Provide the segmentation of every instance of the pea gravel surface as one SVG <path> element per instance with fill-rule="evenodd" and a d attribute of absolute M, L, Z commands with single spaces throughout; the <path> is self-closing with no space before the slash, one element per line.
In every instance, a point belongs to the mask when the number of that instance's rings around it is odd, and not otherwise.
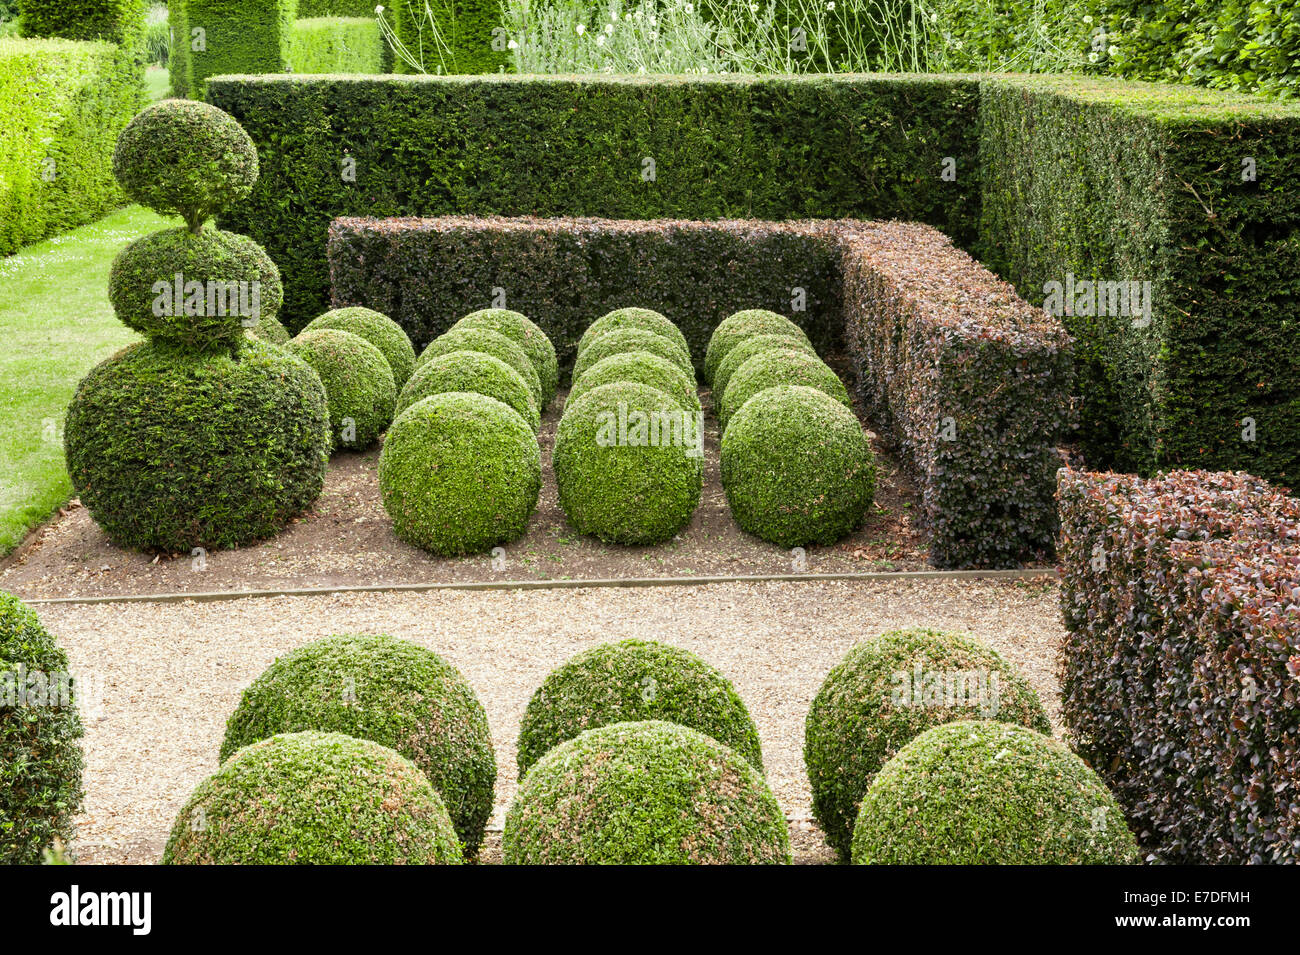
<path fill-rule="evenodd" d="M 696 652 L 732 679 L 758 725 L 769 782 L 789 818 L 798 862 L 819 864 L 832 858 L 812 820 L 802 753 L 804 715 L 827 672 L 856 641 L 899 627 L 918 625 L 962 630 L 990 644 L 1019 666 L 1042 696 L 1059 734 L 1055 661 L 1062 634 L 1054 580 L 807 581 L 549 590 L 386 592 L 255 598 L 218 602 L 47 605 L 39 609 L 44 623 L 66 649 L 83 693 L 86 798 L 72 851 L 86 863 L 150 863 L 158 860 L 176 814 L 196 785 L 215 770 L 225 722 L 243 690 L 276 657 L 318 638 L 337 633 L 390 633 L 439 652 L 463 672 L 487 708 L 499 764 L 495 830 L 516 787 L 515 738 L 527 700 L 550 670 L 580 651 L 602 642 L 630 637 L 660 640 Z M 490 837 L 481 861 L 499 859 L 499 835 Z"/>

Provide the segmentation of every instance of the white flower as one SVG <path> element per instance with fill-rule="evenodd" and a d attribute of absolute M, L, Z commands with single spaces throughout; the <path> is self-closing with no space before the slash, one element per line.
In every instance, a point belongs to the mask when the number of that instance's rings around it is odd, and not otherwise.
<path fill-rule="evenodd" d="M 624 18 L 625 22 L 628 22 L 632 20 L 632 14 L 630 13 L 625 13 Z"/>
<path fill-rule="evenodd" d="M 377 5 L 375 8 L 375 14 L 382 14 L 385 9 L 383 5 Z"/>
<path fill-rule="evenodd" d="M 693 6 L 689 1 L 684 6 L 685 11 L 688 15 L 694 12 Z"/>
<path fill-rule="evenodd" d="M 649 23 L 651 27 L 657 26 L 657 17 L 653 15 L 649 19 Z"/>
<path fill-rule="evenodd" d="M 579 23 L 576 27 L 576 33 L 580 36 L 584 34 L 586 29 L 584 24 Z"/>
<path fill-rule="evenodd" d="M 508 49 L 514 50 L 518 48 L 518 44 L 515 40 L 511 39 L 508 43 Z"/>
<path fill-rule="evenodd" d="M 610 13 L 610 18 L 611 22 L 617 22 L 617 16 L 616 12 L 612 11 Z"/>
<path fill-rule="evenodd" d="M 612 24 L 607 24 L 605 28 L 605 35 L 612 35 L 614 28 Z"/>
<path fill-rule="evenodd" d="M 1096 63 L 1099 58 L 1097 52 L 1093 51 L 1094 52 L 1090 52 L 1088 56 L 1089 62 Z"/>
<path fill-rule="evenodd" d="M 657 40 L 659 36 L 658 31 L 652 30 L 649 33 L 649 39 L 653 41 Z"/>
<path fill-rule="evenodd" d="M 1107 51 L 1109 56 L 1114 56 L 1118 54 L 1119 50 L 1118 45 L 1110 45 Z"/>
<path fill-rule="evenodd" d="M 598 35 L 596 41 L 597 45 L 603 47 L 605 42 L 605 35 Z"/>
<path fill-rule="evenodd" d="M 835 7 L 835 3 L 834 0 L 829 0 L 826 5 L 827 11 L 834 11 Z"/>
<path fill-rule="evenodd" d="M 1094 21 L 1091 15 L 1085 15 L 1082 19 L 1085 24 L 1090 24 Z"/>

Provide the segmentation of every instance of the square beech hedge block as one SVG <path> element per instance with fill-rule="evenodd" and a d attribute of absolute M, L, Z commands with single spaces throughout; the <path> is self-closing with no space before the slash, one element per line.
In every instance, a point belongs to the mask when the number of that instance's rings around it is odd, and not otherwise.
<path fill-rule="evenodd" d="M 699 364 L 712 331 L 722 319 L 743 308 L 769 308 L 799 322 L 821 353 L 846 347 L 857 370 L 859 394 L 922 488 L 932 562 L 939 566 L 1005 567 L 1049 555 L 1056 531 L 1054 496 L 1058 441 L 1068 426 L 1072 377 L 1071 340 L 1059 323 L 1026 303 L 937 231 L 924 225 L 816 220 L 791 222 L 440 217 L 432 219 L 339 219 L 330 229 L 329 256 L 334 306 L 364 305 L 389 314 L 421 348 L 469 311 L 497 304 L 524 312 L 551 336 L 562 363 L 568 363 L 586 326 L 611 309 L 632 305 L 658 309 L 682 329 Z"/>
<path fill-rule="evenodd" d="M 1242 473 L 1172 472 L 1153 479 L 1062 470 L 1060 477 L 1062 608 L 1068 636 L 1061 649 L 1063 716 L 1079 751 L 1107 780 L 1143 844 L 1168 863 L 1300 863 L 1300 501 L 1259 479 Z"/>

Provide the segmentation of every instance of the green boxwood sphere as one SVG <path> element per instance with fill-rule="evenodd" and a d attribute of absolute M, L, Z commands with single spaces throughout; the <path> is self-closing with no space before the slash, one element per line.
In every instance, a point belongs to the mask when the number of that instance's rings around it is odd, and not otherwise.
<path fill-rule="evenodd" d="M 559 501 L 571 524 L 579 531 L 616 544 L 654 544 L 668 540 L 689 523 L 702 495 L 702 440 L 697 421 L 666 394 L 643 384 L 620 382 L 597 387 L 567 405 L 557 429 L 553 458 Z M 654 430 L 660 433 L 656 444 Z"/>
<path fill-rule="evenodd" d="M 707 347 L 704 365 L 705 382 L 713 383 L 718 366 L 731 350 L 741 341 L 760 334 L 777 334 L 807 342 L 807 337 L 803 330 L 788 319 L 774 312 L 762 309 L 747 309 L 735 313 L 723 320 L 714 330 Z"/>
<path fill-rule="evenodd" d="M 783 386 L 762 391 L 749 400 L 729 422 L 721 443 L 721 474 L 723 487 L 737 523 L 746 531 L 783 547 L 833 543 L 860 526 L 873 502 L 876 466 L 869 442 L 853 412 L 819 390 L 800 386 Z"/>
<path fill-rule="evenodd" d="M 608 332 L 593 340 L 575 360 L 571 380 L 576 383 L 593 365 L 615 354 L 637 352 L 650 352 L 675 364 L 691 381 L 695 381 L 695 373 L 689 354 L 669 339 L 655 333 L 639 329 L 625 329 Z"/>
<path fill-rule="evenodd" d="M 244 236 L 207 227 L 197 234 L 183 228 L 155 232 L 133 242 L 117 253 L 109 272 L 109 298 L 119 322 L 147 336 L 192 348 L 221 347 L 240 337 L 247 328 L 256 327 L 260 318 L 277 316 L 283 301 L 283 286 L 278 268 L 259 244 Z M 181 277 L 181 296 L 176 295 L 177 275 Z"/>
<path fill-rule="evenodd" d="M 711 386 L 716 400 L 720 400 L 726 389 L 732 375 L 746 360 L 769 350 L 797 351 L 810 355 L 816 356 L 814 348 L 805 340 L 786 335 L 770 334 L 754 335 L 742 340 L 729 350 L 726 356 L 718 365 L 714 373 Z"/>
<path fill-rule="evenodd" d="M 619 382 L 631 382 L 644 384 L 670 395 L 688 414 L 697 415 L 701 412 L 701 404 L 693 377 L 688 377 L 678 365 L 657 355 L 643 351 L 616 353 L 588 367 L 579 380 L 575 380 L 566 400 L 569 404 L 588 391 L 603 385 Z"/>
<path fill-rule="evenodd" d="M 535 436 L 519 414 L 498 400 L 472 393 L 445 393 L 425 398 L 403 411 L 390 428 L 379 462 L 379 480 L 382 502 L 401 540 L 434 553 L 451 556 L 482 552 L 523 535 L 536 506 L 541 488 L 541 453 Z"/>
<path fill-rule="evenodd" d="M 918 628 L 890 632 L 856 644 L 826 677 L 806 716 L 804 759 L 811 788 L 814 813 L 829 843 L 847 861 L 859 804 L 876 773 L 901 748 L 919 734 L 935 726 L 955 720 L 983 717 L 1020 724 L 1048 734 L 1051 726 L 1039 697 L 1014 666 L 991 648 L 964 635 Z M 960 682 L 964 674 L 971 682 Z"/>
<path fill-rule="evenodd" d="M 227 865 L 308 864 L 321 865 L 462 864 L 462 851 L 444 803 L 420 769 L 405 757 L 381 744 L 340 734 L 311 731 L 277 735 L 240 749 L 199 785 L 178 815 L 161 859 L 166 865 Z"/>
<path fill-rule="evenodd" d="M 350 332 L 364 339 L 381 351 L 392 369 L 396 386 L 399 392 L 409 379 L 414 369 L 416 357 L 413 347 L 406 333 L 399 324 L 380 312 L 364 307 L 345 307 L 329 311 L 315 318 L 305 326 L 304 331 L 326 328 Z"/>
<path fill-rule="evenodd" d="M 239 546 L 271 536 L 314 501 L 323 487 L 330 439 L 325 394 L 318 376 L 308 365 L 277 347 L 246 336 L 229 351 L 199 353 L 151 342 L 129 346 L 95 367 L 81 382 L 66 414 L 65 445 L 68 471 L 77 494 L 95 520 L 118 546 L 188 553 L 194 546 L 211 549 Z"/>
<path fill-rule="evenodd" d="M 392 421 L 397 394 L 391 367 L 381 351 L 364 339 L 349 332 L 331 329 L 319 329 L 300 333 L 285 347 L 312 367 L 320 377 L 327 395 L 333 448 L 362 452 L 372 446 Z"/>
<path fill-rule="evenodd" d="M 534 763 L 557 745 L 598 726 L 648 720 L 662 720 L 690 727 L 733 749 L 761 773 L 763 769 L 761 747 L 755 724 L 729 679 L 693 653 L 667 644 L 633 639 L 601 645 L 579 654 L 551 672 L 533 695 L 522 720 L 518 744 L 519 778 L 523 778 Z"/>
<path fill-rule="evenodd" d="M 579 341 L 576 354 L 580 355 L 591 342 L 607 332 L 631 328 L 645 330 L 670 339 L 689 355 L 689 345 L 685 336 L 676 325 L 660 313 L 650 309 L 635 307 L 613 310 L 589 325 Z"/>
<path fill-rule="evenodd" d="M 528 356 L 538 373 L 542 389 L 542 397 L 538 408 L 545 409 L 555 397 L 558 386 L 558 365 L 556 353 L 552 342 L 538 326 L 521 313 L 507 309 L 490 308 L 473 312 L 463 317 L 453 325 L 453 329 L 485 329 L 498 332 L 519 345 Z"/>
<path fill-rule="evenodd" d="M 278 734 L 309 730 L 340 733 L 389 747 L 411 761 L 426 774 L 445 806 L 468 857 L 476 855 L 492 811 L 497 768 L 486 713 L 474 690 L 458 670 L 429 649 L 385 635 L 339 635 L 312 642 L 279 658 L 246 689 L 228 722 L 219 757 L 222 761 L 249 744 Z"/>
<path fill-rule="evenodd" d="M 990 721 L 958 721 L 935 727 L 912 740 L 877 773 L 862 802 L 852 842 L 852 861 L 857 864 L 934 865 L 1134 865 L 1140 861 L 1139 849 L 1112 794 L 1093 770 L 1062 744 L 1025 727 Z"/>
<path fill-rule="evenodd" d="M 532 361 L 520 346 L 502 334 L 485 328 L 453 328 L 430 343 L 417 358 L 415 371 L 419 370 L 425 363 L 443 355 L 464 351 L 481 352 L 503 361 L 522 376 L 539 410 L 543 410 L 543 391 L 537 370 Z"/>
<path fill-rule="evenodd" d="M 785 350 L 768 350 L 748 359 L 732 376 L 725 391 L 714 391 L 721 396 L 717 404 L 717 415 L 723 432 L 732 417 L 754 395 L 769 388 L 785 385 L 798 385 L 813 388 L 828 395 L 852 411 L 852 405 L 846 388 L 834 371 L 815 355 Z"/>
<path fill-rule="evenodd" d="M 162 215 L 180 215 L 193 228 L 248 197 L 259 175 L 258 155 L 252 139 L 232 116 L 215 107 L 196 100 L 168 99 L 150 105 L 135 116 L 119 136 L 113 156 L 113 174 L 129 197 Z"/>
<path fill-rule="evenodd" d="M 31 609 L 9 593 L 0 592 L 0 749 L 0 865 L 40 864 L 43 850 L 50 848 L 56 838 L 66 844 L 73 838 L 73 818 L 81 805 L 83 760 L 80 740 L 84 732 L 78 714 L 75 685 L 68 676 L 68 658 Z"/>
<path fill-rule="evenodd" d="M 250 330 L 254 337 L 273 345 L 280 346 L 286 345 L 291 340 L 291 335 L 282 323 L 273 317 L 263 315 L 256 326 Z"/>
<path fill-rule="evenodd" d="M 480 352 L 463 351 L 448 353 L 423 364 L 399 395 L 396 412 L 400 413 L 416 402 L 432 395 L 450 392 L 464 392 L 482 394 L 502 402 L 518 413 L 535 434 L 540 428 L 540 414 L 528 386 L 517 372 L 501 360 Z"/>
<path fill-rule="evenodd" d="M 625 722 L 589 730 L 549 751 L 528 773 L 506 815 L 502 846 L 504 864 L 789 864 L 792 860 L 787 826 L 781 809 L 759 772 L 733 750 L 695 730 L 666 721 Z"/>

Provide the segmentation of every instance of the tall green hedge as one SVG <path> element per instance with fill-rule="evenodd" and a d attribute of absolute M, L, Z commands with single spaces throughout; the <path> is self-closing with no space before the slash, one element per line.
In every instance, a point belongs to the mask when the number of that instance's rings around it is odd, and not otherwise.
<path fill-rule="evenodd" d="M 288 65 L 296 74 L 325 73 L 358 73 L 367 74 L 383 72 L 385 41 L 374 18 L 319 17 L 295 20 L 292 28 L 288 50 Z"/>
<path fill-rule="evenodd" d="M 172 12 L 174 26 L 183 27 L 176 34 L 181 53 L 172 63 L 172 92 L 177 95 L 201 98 L 207 77 L 219 74 L 249 74 L 282 73 L 289 64 L 293 27 L 297 14 L 297 0 L 176 0 L 172 5 L 184 8 L 178 13 Z"/>
<path fill-rule="evenodd" d="M 494 36 L 493 29 L 501 26 L 502 14 L 500 0 L 390 0 L 388 15 L 400 42 L 423 64 L 423 72 L 431 74 L 480 74 L 501 72 L 509 62 L 504 32 Z M 398 72 L 420 72 L 398 57 L 395 66 Z M 430 25 L 429 13 L 434 19 Z"/>
<path fill-rule="evenodd" d="M 1229 93 L 1101 79 L 1040 77 L 986 80 L 981 99 L 983 194 L 982 248 L 985 259 L 1035 305 L 1048 299 L 1045 283 L 1085 280 L 1152 281 L 1150 316 L 1063 316 L 1076 341 L 1083 401 L 1079 436 L 1092 464 L 1145 473 L 1174 466 L 1246 471 L 1287 484 L 1300 479 L 1300 322 L 1295 311 L 1300 276 L 1300 106 Z"/>
<path fill-rule="evenodd" d="M 378 0 L 297 0 L 297 15 L 299 19 L 327 17 L 358 18 L 367 18 L 373 21 L 376 20 L 375 8 L 379 4 Z"/>
<path fill-rule="evenodd" d="M 25 245 L 97 219 L 123 202 L 123 196 L 112 175 L 111 159 L 116 138 L 142 104 L 143 92 L 139 67 L 131 53 L 108 42 L 81 42 L 58 39 L 0 39 L 0 152 L 0 255 L 8 254 Z"/>
<path fill-rule="evenodd" d="M 145 0 L 21 0 L 19 7 L 19 28 L 23 36 L 33 38 L 58 38 L 78 40 L 103 40 L 127 47 L 136 53 L 141 49 L 145 28 Z"/>

